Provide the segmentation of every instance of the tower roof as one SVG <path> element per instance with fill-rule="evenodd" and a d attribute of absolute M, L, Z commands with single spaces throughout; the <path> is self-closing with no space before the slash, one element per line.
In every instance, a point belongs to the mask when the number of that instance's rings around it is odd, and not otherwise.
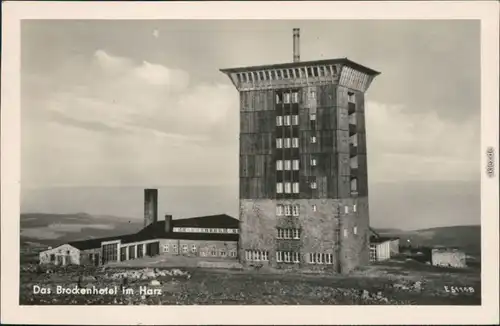
<path fill-rule="evenodd" d="M 380 74 L 380 72 L 367 67 L 350 60 L 346 57 L 344 58 L 340 58 L 320 60 L 309 61 L 305 61 L 282 63 L 266 65 L 251 66 L 232 68 L 220 69 L 220 71 L 227 74 L 232 73 L 250 72 L 257 71 L 269 70 L 274 69 L 282 69 L 306 67 L 312 66 L 331 65 L 338 65 L 338 64 L 352 68 L 368 75 L 374 77 Z"/>
<path fill-rule="evenodd" d="M 319 85 L 332 83 L 341 85 L 364 92 L 368 89 L 372 81 L 380 72 L 374 70 L 350 60 L 347 58 L 339 58 L 335 59 L 308 61 L 300 61 L 284 63 L 224 69 L 219 70 L 226 74 L 231 80 L 234 86 L 240 91 L 249 90 L 256 90 Z"/>

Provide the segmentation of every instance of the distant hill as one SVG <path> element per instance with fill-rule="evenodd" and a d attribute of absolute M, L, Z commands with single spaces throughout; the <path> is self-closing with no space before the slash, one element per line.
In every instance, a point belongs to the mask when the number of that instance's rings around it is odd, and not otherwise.
<path fill-rule="evenodd" d="M 423 246 L 434 247 L 438 246 L 451 247 L 455 247 L 464 251 L 469 255 L 479 258 L 481 251 L 481 227 L 478 225 L 465 225 L 463 226 L 459 226 L 441 227 L 425 229 L 407 231 L 395 229 L 375 229 L 380 235 L 389 236 L 396 236 L 400 238 L 401 245 Z"/>
<path fill-rule="evenodd" d="M 31 243 L 48 246 L 52 246 L 71 241 L 133 233 L 139 231 L 143 225 L 143 219 L 129 219 L 120 217 L 103 215 L 97 216 L 84 213 L 70 214 L 54 214 L 30 213 L 21 215 L 21 242 L 27 244 Z M 462 249 L 469 255 L 479 257 L 481 250 L 481 229 L 479 225 L 459 226 L 441 227 L 408 231 L 392 228 L 375 228 L 376 232 L 383 236 L 392 236 L 399 237 L 401 245 L 408 244 L 415 246 L 437 246 L 456 247 Z"/>
<path fill-rule="evenodd" d="M 95 216 L 84 213 L 70 214 L 54 214 L 30 213 L 28 214 L 21 214 L 20 224 L 21 230 L 21 243 L 35 243 L 49 246 L 53 246 L 58 244 L 76 240 L 104 237 L 132 233 L 139 231 L 143 225 L 142 219 L 130 219 L 111 216 Z"/>

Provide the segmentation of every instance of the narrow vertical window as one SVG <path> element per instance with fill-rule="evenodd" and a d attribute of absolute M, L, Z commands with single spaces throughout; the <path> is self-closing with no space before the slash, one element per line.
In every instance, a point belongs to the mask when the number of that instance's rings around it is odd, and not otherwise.
<path fill-rule="evenodd" d="M 348 102 L 351 103 L 355 103 L 355 94 L 352 92 L 348 92 Z"/>
<path fill-rule="evenodd" d="M 347 206 L 344 207 L 345 214 L 348 214 L 349 212 L 349 207 Z"/>
<path fill-rule="evenodd" d="M 299 160 L 293 160 L 292 163 L 292 169 L 295 170 L 299 170 Z"/>
<path fill-rule="evenodd" d="M 293 185 L 293 193 L 297 194 L 300 193 L 299 188 L 299 184 L 298 182 L 294 182 Z"/>
<path fill-rule="evenodd" d="M 276 192 L 279 193 L 283 193 L 283 183 L 277 183 L 276 188 Z"/>
<path fill-rule="evenodd" d="M 344 237 L 347 237 L 348 236 L 348 232 L 347 229 L 344 229 L 343 231 Z"/>
<path fill-rule="evenodd" d="M 276 104 L 278 104 L 282 103 L 282 95 L 281 93 L 277 93 L 276 96 Z"/>
<path fill-rule="evenodd" d="M 294 148 L 298 148 L 299 146 L 299 139 L 297 138 L 292 138 L 292 147 Z"/>
<path fill-rule="evenodd" d="M 291 205 L 284 205 L 285 215 L 286 216 L 291 216 Z"/>
<path fill-rule="evenodd" d="M 283 170 L 283 161 L 281 160 L 277 160 L 276 163 L 276 169 L 279 170 Z"/>
<path fill-rule="evenodd" d="M 292 94 L 292 103 L 298 103 L 298 92 L 296 91 L 295 90 Z"/>
<path fill-rule="evenodd" d="M 291 143 L 291 139 L 289 138 L 285 138 L 284 144 L 284 148 L 290 148 L 291 146 L 290 147 Z"/>
<path fill-rule="evenodd" d="M 311 189 L 317 189 L 317 185 L 316 181 L 312 181 L 310 184 Z"/>
<path fill-rule="evenodd" d="M 276 215 L 278 216 L 282 216 L 283 214 L 283 205 L 279 204 L 276 207 Z"/>
<path fill-rule="evenodd" d="M 312 207 L 313 212 L 316 212 L 317 210 L 317 205 L 313 204 Z"/>
<path fill-rule="evenodd" d="M 356 236 L 357 232 L 357 226 L 354 226 L 353 231 L 353 232 Z"/>
<path fill-rule="evenodd" d="M 298 115 L 293 115 L 292 118 L 292 125 L 299 125 L 299 120 Z"/>
<path fill-rule="evenodd" d="M 293 216 L 299 216 L 300 212 L 300 205 L 296 204 L 292 206 Z"/>
<path fill-rule="evenodd" d="M 316 143 L 316 136 L 311 136 L 311 143 Z"/>
<path fill-rule="evenodd" d="M 276 125 L 278 126 L 282 126 L 283 124 L 283 117 L 281 116 L 276 116 Z"/>
<path fill-rule="evenodd" d="M 285 104 L 289 104 L 290 102 L 290 93 L 286 92 L 288 93 L 284 93 L 284 102 Z"/>
<path fill-rule="evenodd" d="M 276 147 L 278 148 L 282 148 L 283 146 L 283 139 L 281 138 L 277 138 L 276 141 Z"/>
<path fill-rule="evenodd" d="M 285 192 L 286 194 L 290 194 L 291 192 L 291 183 L 289 182 L 285 182 Z"/>
<path fill-rule="evenodd" d="M 357 210 L 357 206 L 355 203 L 353 206 L 353 212 L 356 212 Z"/>
<path fill-rule="evenodd" d="M 284 125 L 286 126 L 290 126 L 291 124 L 291 116 L 289 115 L 285 116 L 284 117 Z"/>
<path fill-rule="evenodd" d="M 291 161 L 289 160 L 285 160 L 284 163 L 285 163 L 284 166 L 284 170 L 291 170 Z"/>
<path fill-rule="evenodd" d="M 311 158 L 310 164 L 312 165 L 310 166 L 316 166 L 317 165 L 317 161 L 316 158 Z"/>

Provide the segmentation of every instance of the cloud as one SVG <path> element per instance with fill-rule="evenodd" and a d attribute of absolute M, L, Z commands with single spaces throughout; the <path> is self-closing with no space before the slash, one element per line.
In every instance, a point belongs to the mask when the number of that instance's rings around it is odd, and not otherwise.
<path fill-rule="evenodd" d="M 477 172 L 480 159 L 477 149 L 480 143 L 479 118 L 459 121 L 447 121 L 437 115 L 436 110 L 427 109 L 417 113 L 409 113 L 404 106 L 392 106 L 374 102 L 368 102 L 366 110 L 366 118 L 368 157 L 371 175 L 374 181 L 433 180 L 470 180 L 479 177 Z"/>
<path fill-rule="evenodd" d="M 170 184 L 209 183 L 227 183 L 237 179 L 237 170 L 228 164 L 236 164 L 234 150 L 227 147 L 237 145 L 237 93 L 233 86 L 213 83 L 190 84 L 188 72 L 145 61 L 138 65 L 129 59 L 112 55 L 102 50 L 95 52 L 88 64 L 78 61 L 69 69 L 67 64 L 62 74 L 55 74 L 50 78 L 53 82 L 46 86 L 40 78 L 27 78 L 23 107 L 23 182 L 35 184 L 68 185 L 86 184 L 95 185 L 103 184 L 120 185 L 152 183 Z M 40 147 L 44 149 L 45 158 L 41 157 Z"/>
<path fill-rule="evenodd" d="M 206 84 L 190 85 L 190 75 L 181 69 L 176 69 L 144 61 L 140 64 L 136 64 L 130 59 L 112 55 L 103 50 L 97 50 L 89 66 L 82 63 L 71 67 L 71 73 L 65 70 L 63 75 L 53 77 L 59 79 L 60 87 L 51 87 L 43 97 L 46 110 L 55 121 L 70 124 L 80 128 L 87 126 L 93 131 L 107 131 L 112 128 L 117 131 L 148 132 L 158 136 L 184 138 L 191 137 L 194 141 L 212 137 L 209 133 L 222 127 L 226 122 L 227 112 L 234 109 L 236 101 L 236 92 L 231 86 L 218 84 Z M 37 79 L 39 87 L 44 82 Z"/>

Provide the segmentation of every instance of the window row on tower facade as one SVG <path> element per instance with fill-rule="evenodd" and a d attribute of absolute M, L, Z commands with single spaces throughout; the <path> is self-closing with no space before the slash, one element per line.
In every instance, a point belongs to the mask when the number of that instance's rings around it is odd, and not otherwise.
<path fill-rule="evenodd" d="M 277 231 L 277 239 L 300 239 L 300 229 L 296 228 L 278 228 Z"/>
<path fill-rule="evenodd" d="M 324 264 L 329 265 L 333 264 L 333 253 L 310 253 L 304 254 L 304 257 L 302 257 L 302 253 L 295 251 L 276 251 L 276 255 L 275 258 L 277 263 L 292 263 L 296 264 L 300 263 L 304 260 L 310 264 Z M 265 262 L 269 261 L 269 255 L 267 251 L 247 250 L 245 257 L 247 261 L 261 261 Z M 306 258 L 307 256 L 307 260 L 302 258 Z"/>
<path fill-rule="evenodd" d="M 295 193 L 293 194 L 298 194 L 300 193 L 299 188 L 299 182 L 278 182 L 276 185 L 276 193 L 281 194 L 285 193 L 286 194 L 290 194 Z"/>
<path fill-rule="evenodd" d="M 276 116 L 276 125 L 279 126 L 284 126 L 299 125 L 299 119 L 298 115 L 287 115 L 283 116 Z"/>
<path fill-rule="evenodd" d="M 298 148 L 299 146 L 299 138 L 276 138 L 276 148 Z"/>
<path fill-rule="evenodd" d="M 300 204 L 277 204 L 276 207 L 276 215 L 279 216 L 296 216 L 296 217 L 300 216 L 300 210 L 301 212 Z M 357 205 L 355 204 L 351 206 L 347 205 L 346 204 L 343 208 L 345 214 L 349 214 L 352 210 L 352 212 L 356 212 L 357 210 Z M 311 209 L 315 212 L 317 210 L 317 206 L 313 204 Z"/>
<path fill-rule="evenodd" d="M 298 91 L 294 91 L 290 92 L 281 92 L 276 94 L 276 102 L 277 104 L 284 103 L 284 104 L 297 103 L 299 102 Z"/>
<path fill-rule="evenodd" d="M 299 160 L 277 160 L 276 163 L 276 168 L 278 171 L 285 170 L 299 170 Z"/>
<path fill-rule="evenodd" d="M 299 216 L 300 212 L 300 205 L 296 204 L 277 204 L 276 207 L 276 215 L 279 216 Z"/>

